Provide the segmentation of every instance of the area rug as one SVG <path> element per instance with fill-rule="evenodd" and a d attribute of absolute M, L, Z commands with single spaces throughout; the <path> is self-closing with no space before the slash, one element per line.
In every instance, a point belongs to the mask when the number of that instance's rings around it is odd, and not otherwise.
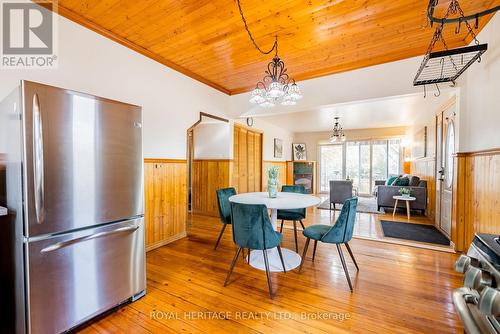
<path fill-rule="evenodd" d="M 431 225 L 407 223 L 381 220 L 381 226 L 385 237 L 396 238 L 414 241 L 430 243 L 441 245 L 449 246 L 450 242 L 435 226 Z"/>
<path fill-rule="evenodd" d="M 381 212 L 377 210 L 377 205 L 376 198 L 374 197 L 363 197 L 359 196 L 358 199 L 357 212 L 368 213 L 373 213 L 377 214 L 381 213 Z M 319 209 L 328 210 L 330 210 L 330 203 L 329 198 L 328 198 L 320 204 Z M 340 211 L 342 207 L 341 203 L 336 205 L 335 211 L 336 210 Z"/>

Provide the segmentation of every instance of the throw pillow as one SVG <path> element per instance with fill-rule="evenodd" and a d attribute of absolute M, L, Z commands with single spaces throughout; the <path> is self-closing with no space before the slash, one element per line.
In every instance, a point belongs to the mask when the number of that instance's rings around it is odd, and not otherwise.
<path fill-rule="evenodd" d="M 396 176 L 392 176 L 390 177 L 386 180 L 385 185 L 392 185 L 392 184 L 394 181 L 395 180 L 399 177 Z"/>
<path fill-rule="evenodd" d="M 420 181 L 420 178 L 417 176 L 413 176 L 410 178 L 409 185 L 410 186 L 417 187 Z"/>
<path fill-rule="evenodd" d="M 398 185 L 403 186 L 409 186 L 409 183 L 410 181 L 408 177 L 403 177 L 399 179 L 400 183 L 399 181 L 400 184 Z"/>
<path fill-rule="evenodd" d="M 406 177 L 398 177 L 398 178 L 394 180 L 394 182 L 390 185 L 395 186 L 408 186 L 409 184 L 409 179 Z"/>

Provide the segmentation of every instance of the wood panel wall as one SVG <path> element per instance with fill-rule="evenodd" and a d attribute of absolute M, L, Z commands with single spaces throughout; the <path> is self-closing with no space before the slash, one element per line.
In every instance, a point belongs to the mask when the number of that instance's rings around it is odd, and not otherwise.
<path fill-rule="evenodd" d="M 192 167 L 192 210 L 194 213 L 212 216 L 219 216 L 216 193 L 216 189 L 225 188 L 230 186 L 230 170 L 231 160 L 193 160 Z"/>
<path fill-rule="evenodd" d="M 473 238 L 475 233 L 483 233 L 500 234 L 500 148 L 491 150 L 462 153 L 458 153 L 455 158 L 455 185 L 453 203 L 452 226 L 452 240 L 455 244 L 457 250 L 466 251 Z"/>
<path fill-rule="evenodd" d="M 183 160 L 145 159 L 144 174 L 145 198 L 145 228 L 146 250 L 148 251 L 184 237 L 186 236 L 187 211 L 187 162 Z"/>
<path fill-rule="evenodd" d="M 231 183 L 236 189 L 238 193 L 262 191 L 262 172 L 263 168 L 262 159 L 262 147 L 263 137 L 262 133 L 234 124 L 233 150 L 234 154 L 232 168 L 232 179 Z"/>
<path fill-rule="evenodd" d="M 411 174 L 419 177 L 423 180 L 427 180 L 427 197 L 428 201 L 427 206 L 427 216 L 433 220 L 435 219 L 436 197 L 436 188 L 435 169 L 436 159 L 432 157 L 417 159 L 411 162 Z"/>
<path fill-rule="evenodd" d="M 263 161 L 262 185 L 262 191 L 267 191 L 267 181 L 268 183 L 267 169 L 271 167 L 275 166 L 279 168 L 279 176 L 278 181 L 279 179 L 280 190 L 282 185 L 286 185 L 287 179 L 287 165 L 285 161 Z"/>

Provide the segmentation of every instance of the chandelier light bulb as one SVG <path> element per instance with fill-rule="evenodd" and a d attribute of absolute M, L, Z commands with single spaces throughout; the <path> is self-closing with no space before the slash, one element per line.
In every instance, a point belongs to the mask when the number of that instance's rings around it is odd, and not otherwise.
<path fill-rule="evenodd" d="M 273 82 L 269 85 L 268 94 L 269 96 L 273 98 L 277 98 L 281 97 L 285 95 L 285 93 L 283 89 L 283 85 L 281 83 L 277 82 Z"/>
<path fill-rule="evenodd" d="M 266 101 L 265 96 L 265 91 L 264 89 L 256 88 L 251 92 L 251 97 L 249 101 L 252 103 L 256 104 L 260 104 Z"/>
<path fill-rule="evenodd" d="M 289 87 L 288 93 L 291 98 L 295 100 L 298 100 L 302 98 L 303 97 L 297 84 L 295 83 Z"/>

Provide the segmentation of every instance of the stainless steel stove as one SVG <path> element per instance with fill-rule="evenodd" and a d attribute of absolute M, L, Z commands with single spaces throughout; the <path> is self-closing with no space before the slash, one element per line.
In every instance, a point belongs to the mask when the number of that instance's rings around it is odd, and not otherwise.
<path fill-rule="evenodd" d="M 466 333 L 471 334 L 488 333 L 500 333 L 500 243 L 498 235 L 481 234 L 477 234 L 474 238 L 472 243 L 466 255 L 461 255 L 456 263 L 455 268 L 457 272 L 464 273 L 464 286 L 454 291 L 453 296 L 453 301 L 456 309 L 463 323 Z"/>

